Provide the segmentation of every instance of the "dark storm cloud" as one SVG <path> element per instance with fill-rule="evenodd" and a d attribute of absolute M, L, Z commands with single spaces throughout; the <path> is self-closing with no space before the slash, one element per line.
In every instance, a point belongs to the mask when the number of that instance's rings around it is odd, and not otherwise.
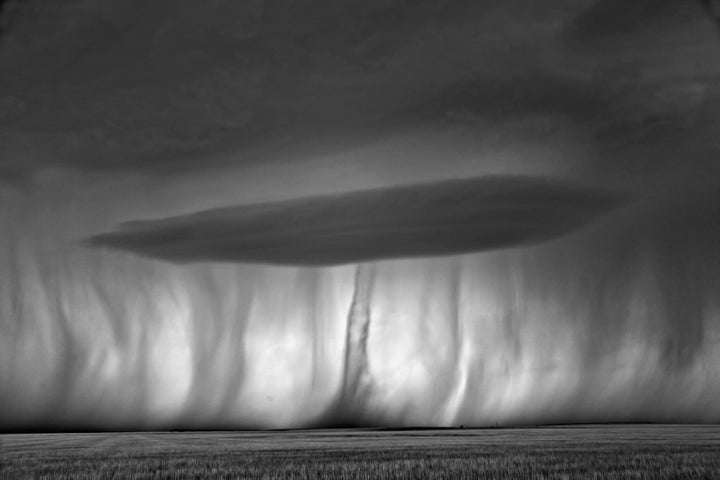
<path fill-rule="evenodd" d="M 331 153 L 441 120 L 473 119 L 478 133 L 505 128 L 507 142 L 516 143 L 522 135 L 503 123 L 544 113 L 569 117 L 579 128 L 605 135 L 599 140 L 629 144 L 650 130 L 647 119 L 663 119 L 667 128 L 681 127 L 687 133 L 697 107 L 666 111 L 666 85 L 682 90 L 684 83 L 718 71 L 706 60 L 707 38 L 676 42 L 680 31 L 702 31 L 700 2 L 596 1 L 555 0 L 541 4 L 528 0 L 478 2 L 463 0 L 430 1 L 344 0 L 215 2 L 210 6 L 189 0 L 140 2 L 134 0 L 37 2 L 8 2 L 6 19 L 13 18 L 0 47 L 0 163 L 13 170 L 63 166 L 98 171 L 128 170 L 150 172 L 215 165 L 256 163 Z M 638 72 L 657 72 L 654 84 L 639 80 Z M 715 125 L 700 136 L 710 138 Z"/>
<path fill-rule="evenodd" d="M 282 148 L 284 156 L 297 157 L 308 144 L 315 155 L 374 140 L 417 123 L 414 112 L 440 90 L 471 78 L 500 85 L 533 58 L 535 52 L 522 52 L 528 37 L 543 45 L 547 43 L 546 23 L 555 21 L 556 14 L 532 7 L 532 2 L 521 1 L 524 28 L 499 32 L 497 25 L 512 24 L 514 13 L 498 2 L 442 1 L 300 1 L 214 2 L 212 7 L 185 0 L 154 3 L 120 0 L 109 2 L 40 2 L 18 11 L 16 25 L 0 55 L 0 80 L 6 108 L 0 115 L 0 141 L 14 152 L 30 149 L 43 161 L 96 170 L 124 168 L 145 171 L 208 164 L 208 154 L 226 151 L 235 153 L 232 163 L 266 162 L 272 149 Z M 13 155 L 3 160 L 29 163 Z M 432 112 L 444 116 L 442 104 Z M 500 88 L 495 97 L 508 96 Z"/>
<path fill-rule="evenodd" d="M 719 123 L 714 113 L 719 106 L 720 43 L 710 17 L 716 2 L 657 0 L 565 0 L 537 1 L 399 0 L 215 1 L 210 5 L 190 0 L 144 2 L 135 0 L 60 1 L 6 1 L 1 24 L 7 27 L 0 42 L 0 172 L 16 172 L 32 179 L 34 170 L 68 168 L 111 174 L 121 171 L 156 173 L 286 162 L 347 151 L 415 129 L 470 128 L 477 138 L 499 138 L 504 145 L 515 146 L 528 139 L 555 146 L 582 142 L 588 157 L 575 157 L 576 163 L 592 163 L 593 154 L 600 159 L 588 175 L 652 171 L 673 179 L 678 170 L 697 177 L 690 165 L 700 163 L 709 176 L 720 171 L 716 156 Z M 525 118 L 541 128 L 531 131 L 517 125 Z M 691 162 L 675 162 L 678 156 L 691 158 Z"/>
<path fill-rule="evenodd" d="M 720 3 L 716 0 L 700 0 L 704 7 L 708 13 L 713 19 L 717 24 L 720 28 Z"/>
<path fill-rule="evenodd" d="M 1 36 L 7 28 L 11 25 L 12 21 L 13 14 L 17 9 L 22 0 L 0 0 L 0 39 L 1 41 Z"/>
<path fill-rule="evenodd" d="M 534 244 L 572 232 L 591 222 L 594 218 L 622 204 L 626 199 L 619 194 L 533 177 L 517 176 L 497 176 L 379 189 L 261 204 L 222 208 L 164 219 L 126 223 L 117 231 L 95 236 L 89 240 L 89 245 L 125 250 L 151 257 L 178 262 L 215 261 L 307 265 L 325 265 L 367 261 L 386 258 L 442 255 Z"/>

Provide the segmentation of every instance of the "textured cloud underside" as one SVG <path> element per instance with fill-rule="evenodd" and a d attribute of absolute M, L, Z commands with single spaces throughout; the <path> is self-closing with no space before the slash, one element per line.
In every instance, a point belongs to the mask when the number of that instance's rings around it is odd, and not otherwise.
<path fill-rule="evenodd" d="M 122 172 L 159 173 L 304 160 L 332 155 L 419 129 L 467 131 L 502 150 L 525 143 L 555 146 L 582 142 L 590 152 L 599 150 L 605 172 L 615 160 L 625 172 L 628 161 L 644 169 L 647 158 L 682 155 L 715 159 L 718 59 L 717 36 L 713 23 L 699 2 L 631 0 L 474 1 L 470 0 L 301 0 L 290 2 L 217 0 L 211 4 L 189 0 L 143 2 L 136 0 L 8 1 L 0 16 L 0 178 L 13 182 L 49 169 L 73 169 L 113 175 Z M 632 147 L 643 154 L 619 155 Z"/>
<path fill-rule="evenodd" d="M 298 265 L 328 265 L 369 261 L 378 259 L 444 255 L 528 245 L 548 240 L 581 228 L 598 216 L 623 203 L 623 197 L 612 192 L 596 190 L 536 177 L 518 176 L 493 176 L 487 177 L 378 189 L 304 198 L 279 202 L 221 208 L 163 219 L 124 223 L 117 231 L 94 236 L 88 241 L 91 245 L 125 250 L 146 256 L 175 262 L 222 261 Z"/>

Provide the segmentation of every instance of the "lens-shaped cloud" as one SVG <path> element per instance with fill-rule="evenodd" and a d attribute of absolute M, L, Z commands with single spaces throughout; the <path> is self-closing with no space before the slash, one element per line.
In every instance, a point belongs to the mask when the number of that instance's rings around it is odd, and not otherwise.
<path fill-rule="evenodd" d="M 124 223 L 117 231 L 96 235 L 88 240 L 89 245 L 125 250 L 146 256 L 176 262 L 223 261 L 295 265 L 328 265 L 369 261 L 380 259 L 445 255 L 534 244 L 564 235 L 585 226 L 598 216 L 625 203 L 628 198 L 616 192 L 584 187 L 545 178 L 522 176 L 490 176 L 477 178 L 377 189 L 311 197 L 268 203 L 227 207 L 162 219 Z"/>

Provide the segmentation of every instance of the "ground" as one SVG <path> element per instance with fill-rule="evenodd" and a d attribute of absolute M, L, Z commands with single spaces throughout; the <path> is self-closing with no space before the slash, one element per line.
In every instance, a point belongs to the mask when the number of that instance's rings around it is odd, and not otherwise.
<path fill-rule="evenodd" d="M 327 430 L 192 432 L 13 434 L 0 435 L 0 477 L 4 479 L 25 478 L 136 479 L 213 478 L 363 478 L 372 479 L 395 478 L 654 478 L 720 478 L 720 426 L 605 425 L 529 428 L 406 430 Z"/>

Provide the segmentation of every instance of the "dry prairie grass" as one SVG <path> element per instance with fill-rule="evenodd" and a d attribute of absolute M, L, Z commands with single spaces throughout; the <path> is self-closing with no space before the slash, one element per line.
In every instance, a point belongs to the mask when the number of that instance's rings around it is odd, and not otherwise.
<path fill-rule="evenodd" d="M 606 427 L 601 427 L 530 429 L 406 431 L 341 430 L 274 432 L 219 432 L 3 435 L 1 477 L 5 479 L 26 478 L 51 479 L 153 479 L 207 478 L 372 479 L 471 479 L 501 479 L 636 478 L 641 479 L 720 478 L 720 427 Z"/>

